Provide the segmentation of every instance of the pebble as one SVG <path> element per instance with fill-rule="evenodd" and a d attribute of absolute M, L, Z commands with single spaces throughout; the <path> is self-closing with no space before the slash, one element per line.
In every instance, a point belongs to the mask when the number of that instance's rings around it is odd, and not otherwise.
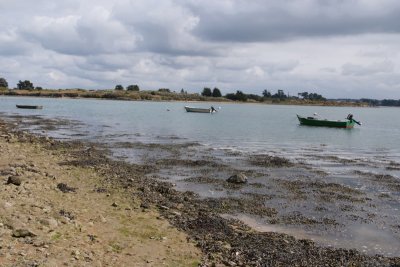
<path fill-rule="evenodd" d="M 41 224 L 46 226 L 50 228 L 50 229 L 54 229 L 58 227 L 58 223 L 56 219 L 52 218 L 48 218 L 40 220 L 40 222 Z"/>
<path fill-rule="evenodd" d="M 7 182 L 7 184 L 15 184 L 13 185 L 20 186 L 22 182 L 22 181 L 21 177 L 17 176 L 9 176 Z"/>
<path fill-rule="evenodd" d="M 26 229 L 17 229 L 12 232 L 12 236 L 18 238 L 30 237 L 34 237 L 37 235 L 32 232 Z"/>
<path fill-rule="evenodd" d="M 238 174 L 233 175 L 228 178 L 227 181 L 228 182 L 238 184 L 247 183 L 248 178 L 247 177 L 246 175 L 242 173 L 238 173 Z"/>
<path fill-rule="evenodd" d="M 163 205 L 159 205 L 159 208 L 162 210 L 169 210 L 169 207 Z"/>

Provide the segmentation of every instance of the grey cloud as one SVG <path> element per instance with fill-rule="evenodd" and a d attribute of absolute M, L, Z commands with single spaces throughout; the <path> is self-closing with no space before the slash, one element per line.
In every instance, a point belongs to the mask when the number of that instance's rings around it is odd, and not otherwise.
<path fill-rule="evenodd" d="M 30 25 L 21 29 L 21 35 L 32 41 L 41 45 L 46 49 L 69 55 L 89 55 L 107 53 L 117 53 L 134 51 L 136 42 L 136 36 L 125 29 L 125 27 L 118 22 L 110 19 L 108 15 L 109 11 L 99 8 L 83 16 L 77 15 L 71 15 L 53 18 L 55 17 L 45 16 L 35 17 Z"/>
<path fill-rule="evenodd" d="M 15 31 L 9 30 L 5 30 L 7 31 L 0 32 L 0 56 L 7 56 L 7 57 L 27 54 L 30 49 L 31 51 L 31 49 L 30 45 L 23 40 L 18 35 Z"/>
<path fill-rule="evenodd" d="M 386 60 L 387 61 L 378 62 L 365 66 L 356 64 L 348 63 L 343 65 L 342 68 L 342 74 L 345 75 L 362 76 L 378 74 L 383 73 L 388 73 L 393 72 L 394 68 L 394 63 Z"/>
<path fill-rule="evenodd" d="M 400 2 L 390 2 L 392 5 L 385 6 L 384 4 L 376 6 L 376 12 L 371 12 L 370 8 L 366 8 L 363 1 L 279 1 L 279 4 L 274 4 L 274 1 L 264 1 L 258 0 L 248 4 L 242 1 L 232 2 L 235 7 L 230 13 L 210 7 L 207 9 L 202 6 L 191 6 L 192 12 L 199 16 L 200 20 L 198 25 L 193 32 L 200 37 L 206 40 L 224 42 L 241 42 L 286 41 L 300 38 L 375 33 L 400 33 L 400 22 L 398 14 L 400 13 Z M 300 8 L 302 3 L 305 8 Z M 292 4 L 297 3 L 297 7 Z"/>
<path fill-rule="evenodd" d="M 154 89 L 165 87 L 175 90 L 185 89 L 197 93 L 205 86 L 217 86 L 225 93 L 237 90 L 260 94 L 264 88 L 286 90 L 293 94 L 301 91 L 314 91 L 328 97 L 356 97 L 381 96 L 400 97 L 398 62 L 400 55 L 399 18 L 400 2 L 393 0 L 284 0 L 280 1 L 258 0 L 201 0 L 113 0 L 88 0 L 84 1 L 72 0 L 52 1 L 48 0 L 28 1 L 20 0 L 0 1 L 1 15 L 0 22 L 0 64 L 7 67 L 3 75 L 13 86 L 21 79 L 29 79 L 36 85 L 51 88 L 64 88 L 81 87 L 89 89 L 113 88 L 117 82 L 125 85 L 135 83 L 146 89 Z"/>

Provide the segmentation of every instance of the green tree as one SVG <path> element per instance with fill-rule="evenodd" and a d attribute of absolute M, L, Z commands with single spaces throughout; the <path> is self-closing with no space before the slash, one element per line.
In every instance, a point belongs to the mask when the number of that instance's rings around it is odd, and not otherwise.
<path fill-rule="evenodd" d="M 215 97 L 221 97 L 222 95 L 219 89 L 215 87 L 212 92 L 212 96 Z"/>
<path fill-rule="evenodd" d="M 241 91 L 237 91 L 236 94 L 237 99 L 240 101 L 247 101 L 247 95 L 245 94 Z"/>
<path fill-rule="evenodd" d="M 310 93 L 308 96 L 309 99 L 312 100 L 326 100 L 322 95 L 315 93 Z"/>
<path fill-rule="evenodd" d="M 203 87 L 203 90 L 201 94 L 202 96 L 206 96 L 207 97 L 212 96 L 212 92 L 210 88 L 205 87 L 204 89 Z"/>
<path fill-rule="evenodd" d="M 308 94 L 309 96 L 308 92 L 302 92 L 297 94 L 302 97 L 304 98 L 302 99 L 308 99 Z"/>
<path fill-rule="evenodd" d="M 287 96 L 284 92 L 283 90 L 278 90 L 276 94 L 272 95 L 272 98 L 284 99 L 288 97 Z"/>
<path fill-rule="evenodd" d="M 119 84 L 120 85 L 116 85 L 115 87 L 115 91 L 116 90 L 120 91 L 125 89 L 124 88 L 123 86 Z"/>
<path fill-rule="evenodd" d="M 20 80 L 17 85 L 17 88 L 21 90 L 33 90 L 34 88 L 33 83 L 32 83 L 28 80 L 22 81 Z"/>
<path fill-rule="evenodd" d="M 237 91 L 235 94 L 231 93 L 226 95 L 225 98 L 232 100 L 239 101 L 243 101 L 243 102 L 247 101 L 248 98 L 246 94 L 245 94 L 241 91 Z"/>
<path fill-rule="evenodd" d="M 127 91 L 140 91 L 140 89 L 138 85 L 130 85 L 127 87 Z"/>
<path fill-rule="evenodd" d="M 263 96 L 267 98 L 270 98 L 272 95 L 266 88 L 262 93 Z"/>
<path fill-rule="evenodd" d="M 0 88 L 8 88 L 8 84 L 6 80 L 6 79 L 0 77 Z"/>
<path fill-rule="evenodd" d="M 43 88 L 39 86 L 40 87 L 35 87 L 35 90 L 43 90 Z"/>
<path fill-rule="evenodd" d="M 157 91 L 162 92 L 170 93 L 170 89 L 166 88 L 161 88 Z"/>

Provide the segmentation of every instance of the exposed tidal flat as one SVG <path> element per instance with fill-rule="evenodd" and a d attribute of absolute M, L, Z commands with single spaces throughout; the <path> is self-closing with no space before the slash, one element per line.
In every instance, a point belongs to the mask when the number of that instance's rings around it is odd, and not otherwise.
<path fill-rule="evenodd" d="M 15 110 L 15 99 L 2 99 L 2 117 L 14 131 L 28 131 L 39 136 L 49 136 L 61 141 L 51 141 L 50 147 L 57 147 L 74 156 L 68 162 L 69 166 L 92 169 L 102 174 L 106 180 L 125 189 L 128 196 L 136 198 L 141 208 L 156 208 L 163 218 L 189 236 L 202 251 L 202 265 L 212 264 L 262 266 L 396 266 L 399 262 L 400 251 L 399 198 L 399 126 L 392 109 L 291 107 L 281 106 L 268 107 L 248 105 L 223 104 L 217 114 L 190 114 L 183 111 L 184 103 L 148 103 L 78 100 L 43 100 L 44 109 L 40 112 Z M 350 130 L 301 127 L 296 121 L 295 114 L 311 114 L 315 112 L 340 119 L 350 113 L 363 122 L 363 126 Z M 233 183 L 226 180 L 237 173 L 247 177 L 247 183 Z M 26 134 L 17 142 L 37 143 Z"/>

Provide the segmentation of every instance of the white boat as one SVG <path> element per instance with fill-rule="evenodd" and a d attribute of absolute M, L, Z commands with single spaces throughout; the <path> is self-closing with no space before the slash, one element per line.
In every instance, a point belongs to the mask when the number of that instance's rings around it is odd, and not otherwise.
<path fill-rule="evenodd" d="M 217 112 L 217 110 L 213 107 L 212 106 L 209 108 L 203 108 L 193 107 L 185 106 L 185 110 L 188 112 L 205 113 L 210 113 Z"/>

